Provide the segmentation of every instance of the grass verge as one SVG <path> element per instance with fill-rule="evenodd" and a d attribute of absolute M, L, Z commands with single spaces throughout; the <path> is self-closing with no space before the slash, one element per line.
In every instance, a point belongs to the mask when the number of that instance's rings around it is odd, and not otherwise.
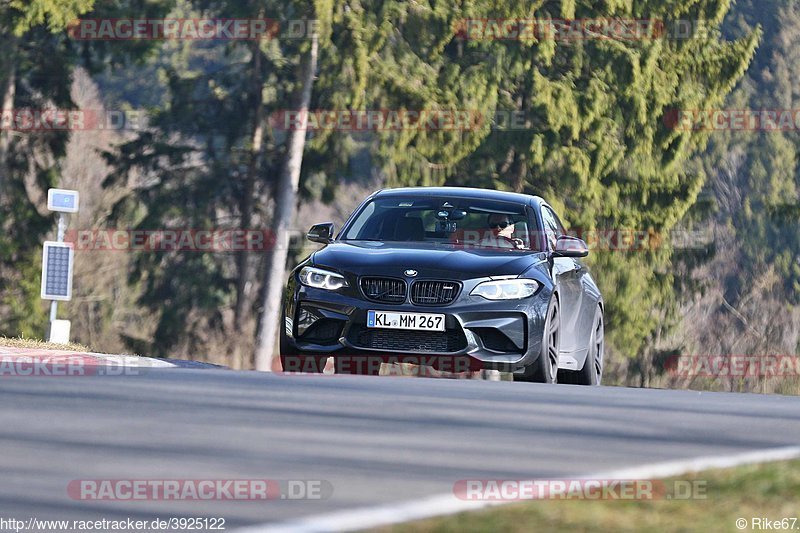
<path fill-rule="evenodd" d="M 674 486 L 669 482 L 696 482 L 705 487 L 705 497 L 685 500 L 669 499 L 639 500 L 540 500 L 508 505 L 383 528 L 378 531 L 402 533 L 423 532 L 482 532 L 486 531 L 523 532 L 571 531 L 570 533 L 595 531 L 652 532 L 719 531 L 800 530 L 800 459 L 719 470 L 705 471 L 663 481 L 666 487 Z M 759 527 L 753 518 L 773 520 L 788 518 L 783 527 Z M 743 518 L 748 522 L 745 528 L 737 527 L 736 520 Z"/>
<path fill-rule="evenodd" d="M 75 343 L 62 344 L 56 343 L 51 343 L 36 339 L 18 337 L 14 338 L 0 336 L 0 346 L 18 348 L 27 348 L 49 350 L 65 350 L 79 352 L 91 352 L 89 348 L 83 345 Z"/>

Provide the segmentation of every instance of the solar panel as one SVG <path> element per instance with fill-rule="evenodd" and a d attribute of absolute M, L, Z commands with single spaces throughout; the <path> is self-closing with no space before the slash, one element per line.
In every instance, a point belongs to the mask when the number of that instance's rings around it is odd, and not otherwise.
<path fill-rule="evenodd" d="M 62 243 L 50 241 L 45 241 L 43 251 L 43 269 L 41 289 L 41 295 L 42 299 L 67 301 L 71 299 L 74 252 L 71 243 Z"/>

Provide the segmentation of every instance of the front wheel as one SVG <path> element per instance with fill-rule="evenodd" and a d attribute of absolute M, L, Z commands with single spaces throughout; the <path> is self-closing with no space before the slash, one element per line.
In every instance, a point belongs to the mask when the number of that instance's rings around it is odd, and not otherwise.
<path fill-rule="evenodd" d="M 309 355 L 299 355 L 281 354 L 280 358 L 284 373 L 323 373 L 326 364 L 329 356 Z"/>
<path fill-rule="evenodd" d="M 577 371 L 563 371 L 562 383 L 567 383 L 581 385 L 599 385 L 601 382 L 604 363 L 604 323 L 602 310 L 598 304 L 595 314 L 589 342 L 589 347 L 585 361 L 582 369 Z"/>
<path fill-rule="evenodd" d="M 530 365 L 525 367 L 522 373 L 513 375 L 515 381 L 547 383 L 556 383 L 557 379 L 559 352 L 560 348 L 560 306 L 555 294 L 550 301 L 544 326 L 544 335 L 540 356 Z"/>
<path fill-rule="evenodd" d="M 378 376 L 380 372 L 382 361 L 380 357 L 360 356 L 343 357 L 334 357 L 334 370 L 336 374 L 342 374 L 365 375 Z"/>
<path fill-rule="evenodd" d="M 302 354 L 289 344 L 288 340 L 282 332 L 280 338 L 280 359 L 283 371 L 286 373 L 323 373 L 329 355 L 307 354 Z"/>

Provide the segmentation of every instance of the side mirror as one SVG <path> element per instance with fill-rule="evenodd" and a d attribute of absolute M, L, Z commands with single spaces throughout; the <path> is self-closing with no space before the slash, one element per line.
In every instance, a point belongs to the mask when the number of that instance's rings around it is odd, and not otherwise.
<path fill-rule="evenodd" d="M 557 238 L 554 254 L 555 257 L 583 257 L 587 256 L 589 252 L 588 245 L 580 238 L 568 236 L 561 236 Z"/>
<path fill-rule="evenodd" d="M 335 232 L 335 227 L 334 223 L 328 222 L 329 223 L 324 223 L 313 225 L 307 233 L 307 239 L 313 242 L 328 244 L 333 241 L 333 237 Z"/>

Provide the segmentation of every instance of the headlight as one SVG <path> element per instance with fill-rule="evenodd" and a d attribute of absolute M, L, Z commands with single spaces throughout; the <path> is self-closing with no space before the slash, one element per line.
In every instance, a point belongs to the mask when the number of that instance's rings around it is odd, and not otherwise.
<path fill-rule="evenodd" d="M 329 290 L 336 290 L 348 285 L 344 277 L 337 273 L 312 267 L 304 267 L 299 274 L 299 278 L 302 284 L 311 287 Z"/>
<path fill-rule="evenodd" d="M 529 279 L 509 279 L 505 280 L 500 280 L 483 282 L 478 285 L 471 291 L 471 295 L 478 296 L 491 300 L 499 300 L 520 299 L 528 297 L 534 294 L 539 289 L 540 285 L 537 281 Z"/>

